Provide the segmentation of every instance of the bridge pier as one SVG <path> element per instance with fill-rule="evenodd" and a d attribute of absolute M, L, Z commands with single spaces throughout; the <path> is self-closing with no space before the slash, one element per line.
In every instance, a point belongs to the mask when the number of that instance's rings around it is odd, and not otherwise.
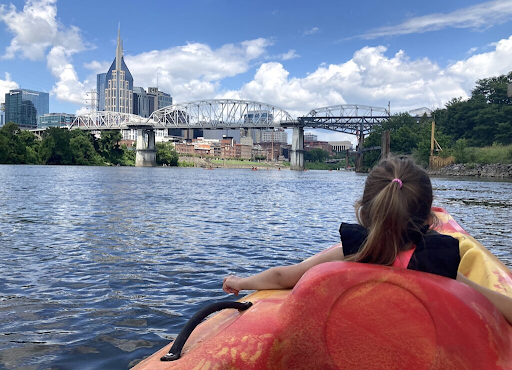
<path fill-rule="evenodd" d="M 156 158 L 155 137 L 155 133 L 153 128 L 142 128 L 138 127 L 137 130 L 136 153 L 136 157 L 135 166 L 140 167 L 152 167 L 156 166 Z"/>
<path fill-rule="evenodd" d="M 301 171 L 304 170 L 304 128 L 301 126 L 293 126 L 292 145 L 290 159 L 290 170 L 297 170 Z"/>

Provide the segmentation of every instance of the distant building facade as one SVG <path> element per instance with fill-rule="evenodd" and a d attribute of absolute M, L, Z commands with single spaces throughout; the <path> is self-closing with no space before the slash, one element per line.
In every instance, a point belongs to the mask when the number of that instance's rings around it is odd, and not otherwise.
<path fill-rule="evenodd" d="M 160 91 L 158 87 L 149 87 L 147 94 L 150 99 L 150 113 L 170 105 L 172 105 L 172 98 L 170 94 Z"/>
<path fill-rule="evenodd" d="M 257 143 L 261 142 L 261 134 L 262 130 L 258 128 L 242 128 L 241 127 L 240 132 L 241 139 L 245 137 L 252 139 L 252 143 Z"/>
<path fill-rule="evenodd" d="M 304 141 L 307 142 L 317 141 L 318 140 L 318 136 L 313 134 L 314 133 L 307 132 L 305 133 L 304 134 Z"/>
<path fill-rule="evenodd" d="M 265 131 L 261 131 L 261 143 L 265 143 L 269 142 L 286 144 L 287 142 L 287 134 L 285 130 L 284 129 L 280 129 L 276 130 L 272 129 L 271 130 Z"/>
<path fill-rule="evenodd" d="M 352 143 L 349 141 L 331 141 L 328 143 L 332 146 L 332 150 L 335 152 L 339 152 L 349 150 L 353 149 L 352 148 Z"/>
<path fill-rule="evenodd" d="M 38 128 L 53 127 L 65 127 L 71 124 L 76 117 L 74 114 L 62 113 L 50 113 L 42 115 L 38 119 L 37 126 Z"/>
<path fill-rule="evenodd" d="M 3 109 L 1 109 L 0 112 L 0 127 L 4 125 L 5 123 L 5 113 Z M 4 108 L 3 106 L 2 108 Z"/>
<path fill-rule="evenodd" d="M 333 154 L 333 149 L 331 145 L 327 142 L 321 141 L 310 141 L 304 143 L 304 149 L 305 151 L 309 151 L 313 149 L 321 149 L 327 152 L 331 155 Z"/>
<path fill-rule="evenodd" d="M 101 74 L 97 74 L 97 103 L 98 111 L 104 111 L 105 109 L 105 97 L 106 83 L 106 79 L 107 73 L 99 73 Z"/>
<path fill-rule="evenodd" d="M 214 139 L 221 140 L 227 137 L 231 137 L 236 142 L 240 142 L 240 129 L 216 129 L 208 130 L 204 129 L 206 130 L 200 130 L 202 134 L 203 135 L 199 135 L 205 138 L 203 139 Z M 196 130 L 195 128 L 194 131 Z"/>
<path fill-rule="evenodd" d="M 140 87 L 134 87 L 133 94 L 133 113 L 142 117 L 149 117 L 152 112 L 150 109 L 150 98 L 144 88 Z"/>
<path fill-rule="evenodd" d="M 124 61 L 122 41 L 120 37 L 120 30 L 118 30 L 117 46 L 116 51 L 116 56 L 106 75 L 105 90 L 105 111 L 108 111 L 124 113 L 133 113 L 133 78 L 129 70 Z"/>
<path fill-rule="evenodd" d="M 43 115 L 49 113 L 49 95 L 48 93 L 25 89 L 14 89 L 5 94 L 5 122 L 14 122 L 21 128 L 37 128 L 38 117 Z"/>

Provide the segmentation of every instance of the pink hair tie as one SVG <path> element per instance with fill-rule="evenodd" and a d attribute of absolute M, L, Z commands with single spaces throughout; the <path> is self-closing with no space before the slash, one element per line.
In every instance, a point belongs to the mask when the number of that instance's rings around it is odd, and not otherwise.
<path fill-rule="evenodd" d="M 390 182 L 397 182 L 399 184 L 399 188 L 401 189 L 403 184 L 401 179 L 397 178 L 395 178 Z"/>

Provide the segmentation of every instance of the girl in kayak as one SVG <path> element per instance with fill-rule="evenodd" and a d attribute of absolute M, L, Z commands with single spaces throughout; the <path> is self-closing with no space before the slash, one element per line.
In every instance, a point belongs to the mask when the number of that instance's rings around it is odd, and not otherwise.
<path fill-rule="evenodd" d="M 431 273 L 458 280 L 476 289 L 489 299 L 503 314 L 509 323 L 512 323 L 512 299 L 472 282 L 457 271 L 460 261 L 459 244 L 457 239 L 433 231 L 429 227 L 437 221 L 431 210 L 433 199 L 433 191 L 429 176 L 424 169 L 418 166 L 410 159 L 393 158 L 380 162 L 370 173 L 367 178 L 362 198 L 356 204 L 356 215 L 359 224 L 341 224 L 340 231 L 342 245 L 315 256 L 295 265 L 273 267 L 258 274 L 243 278 L 232 276 L 225 277 L 223 281 L 223 291 L 236 294 L 241 290 L 285 289 L 293 287 L 307 270 L 321 263 L 333 261 L 348 261 L 398 266 L 402 259 L 404 268 Z"/>

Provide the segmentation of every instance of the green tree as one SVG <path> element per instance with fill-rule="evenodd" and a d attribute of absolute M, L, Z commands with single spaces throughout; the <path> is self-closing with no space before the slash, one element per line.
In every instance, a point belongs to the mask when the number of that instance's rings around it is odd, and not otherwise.
<path fill-rule="evenodd" d="M 73 164 L 80 165 L 101 165 L 103 161 L 100 155 L 96 151 L 91 141 L 87 136 L 83 135 L 78 135 L 75 137 L 71 138 L 69 144 L 72 155 L 72 160 Z"/>
<path fill-rule="evenodd" d="M 122 159 L 124 153 L 119 144 L 122 138 L 121 132 L 118 130 L 106 130 L 101 132 L 101 136 L 98 142 L 99 146 L 99 152 L 102 157 L 108 162 L 112 164 L 122 164 Z"/>
<path fill-rule="evenodd" d="M 329 156 L 329 152 L 319 148 L 314 148 L 310 150 L 309 150 L 304 153 L 304 158 L 306 161 L 313 162 L 325 162 L 325 161 Z"/>
<path fill-rule="evenodd" d="M 21 130 L 18 134 L 18 136 L 21 142 L 25 147 L 25 154 L 24 163 L 29 164 L 39 164 L 39 157 L 38 153 L 40 145 L 40 141 L 39 141 L 34 133 L 30 131 L 25 130 Z"/>
<path fill-rule="evenodd" d="M 0 129 L 0 137 L 4 138 L 0 142 L 0 163 L 9 164 L 21 164 L 25 163 L 27 151 L 26 146 L 23 139 L 27 137 L 26 135 L 22 134 L 22 130 L 19 129 L 18 125 L 12 122 L 9 122 Z"/>
<path fill-rule="evenodd" d="M 123 153 L 121 165 L 126 166 L 135 166 L 136 156 L 136 152 L 135 148 L 131 147 L 132 148 L 128 148 L 127 145 L 124 144 L 120 146 Z"/>
<path fill-rule="evenodd" d="M 9 150 L 9 141 L 7 137 L 3 135 L 2 136 L 0 131 L 0 163 L 3 164 L 8 164 Z"/>
<path fill-rule="evenodd" d="M 446 109 L 440 109 L 435 112 L 437 125 L 444 133 L 452 137 L 453 143 L 460 139 L 467 139 L 467 145 L 476 147 L 489 146 L 494 143 L 509 144 L 512 140 L 511 130 L 512 126 L 512 100 L 507 95 L 507 86 L 512 80 L 512 72 L 505 75 L 478 80 L 469 100 L 465 100 L 461 98 L 453 99 L 446 105 Z"/>
<path fill-rule="evenodd" d="M 72 136 L 69 130 L 56 127 L 51 127 L 46 129 L 43 135 L 43 139 L 40 146 L 40 159 L 42 164 L 59 164 L 66 165 L 73 164 L 73 159 L 70 147 L 70 140 Z"/>
<path fill-rule="evenodd" d="M 512 83 L 512 72 L 510 72 L 506 75 L 503 75 L 495 77 L 486 78 L 478 80 L 475 87 L 472 92 L 472 97 L 480 95 L 484 97 L 488 104 L 503 105 L 512 105 L 512 99 L 507 96 L 507 87 L 509 83 Z"/>
<path fill-rule="evenodd" d="M 178 162 L 179 156 L 175 149 L 171 143 L 156 143 L 156 160 L 157 164 L 162 165 L 177 166 Z"/>

